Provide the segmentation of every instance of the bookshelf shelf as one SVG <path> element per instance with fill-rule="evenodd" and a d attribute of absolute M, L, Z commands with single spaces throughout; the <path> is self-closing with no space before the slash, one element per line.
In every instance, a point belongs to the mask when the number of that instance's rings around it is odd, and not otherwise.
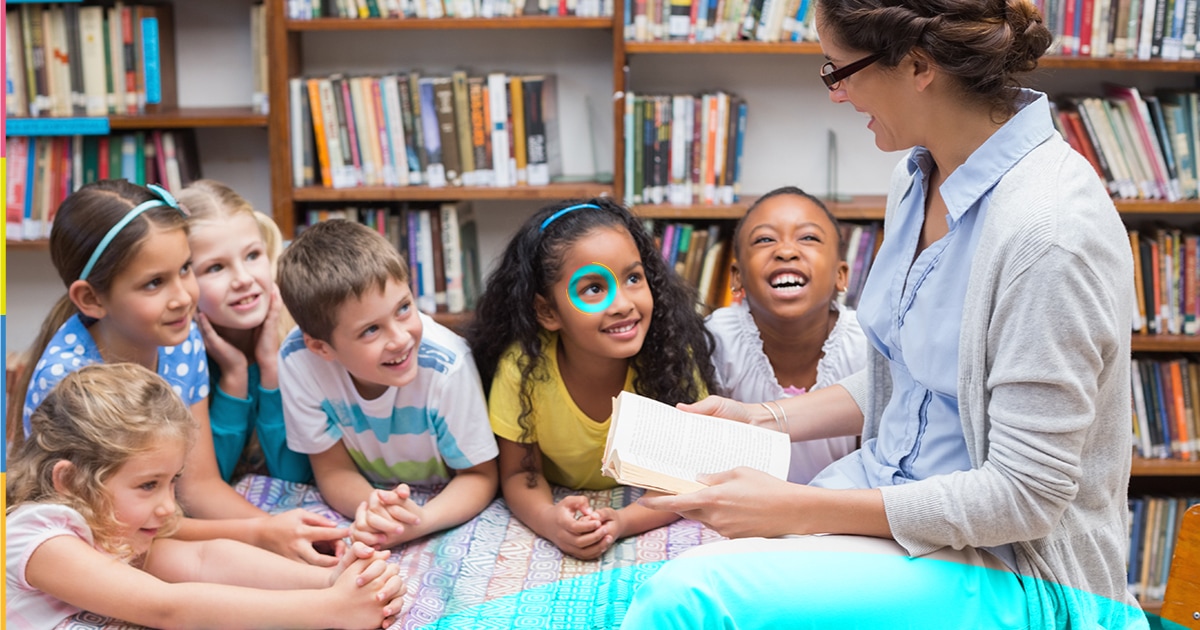
<path fill-rule="evenodd" d="M 573 17 L 531 16 L 527 17 L 410 19 L 380 18 L 356 19 L 334 18 L 322 18 L 307 20 L 285 20 L 286 27 L 289 32 L 314 31 L 419 30 L 481 30 L 496 29 L 503 30 L 526 29 L 608 29 L 613 27 L 613 19 L 609 17 Z"/>
<path fill-rule="evenodd" d="M 10 118 L 6 119 L 5 137 L 34 136 L 102 135 L 107 135 L 110 131 L 110 120 L 105 117 L 43 117 L 39 118 Z"/>
<path fill-rule="evenodd" d="M 461 200 L 505 200 L 586 198 L 612 195 L 612 185 L 597 183 L 553 183 L 546 186 L 490 187 L 439 187 L 433 188 L 425 186 L 336 188 L 318 187 L 295 188 L 292 197 L 296 202 L 354 202 L 377 201 L 438 201 Z"/>
<path fill-rule="evenodd" d="M 1114 202 L 1119 213 L 1124 214 L 1182 214 L 1187 215 L 1200 214 L 1200 201 L 1194 200 L 1171 202 L 1160 200 L 1151 200 L 1135 199 L 1133 200 L 1115 200 Z"/>
<path fill-rule="evenodd" d="M 656 41 L 654 42 L 624 42 L 624 51 L 626 55 L 637 54 L 773 54 L 796 55 L 819 55 L 823 54 L 818 44 L 809 42 L 768 42 L 748 41 L 691 43 L 684 41 Z"/>
<path fill-rule="evenodd" d="M 1200 461 L 1189 461 L 1174 459 L 1146 459 L 1134 457 L 1131 469 L 1131 476 L 1136 477 L 1189 477 L 1200 476 Z"/>
<path fill-rule="evenodd" d="M 633 206 L 632 211 L 643 218 L 669 219 L 738 219 L 743 215 L 757 196 L 753 195 L 737 203 L 726 205 L 692 205 L 648 204 Z M 840 201 L 823 200 L 837 218 L 845 220 L 883 220 L 886 197 L 879 195 L 863 195 Z"/>
<path fill-rule="evenodd" d="M 177 108 L 161 112 L 140 115 L 120 116 L 110 116 L 109 123 L 112 130 L 211 128 L 257 127 L 266 129 L 268 115 L 254 112 L 250 106 L 245 107 L 207 107 Z"/>
<path fill-rule="evenodd" d="M 1143 60 L 1119 58 L 1101 58 L 1058 56 L 1046 56 L 1039 61 L 1039 68 L 1056 68 L 1143 71 L 1174 72 L 1200 72 L 1200 60 L 1171 61 L 1159 59 Z"/>
<path fill-rule="evenodd" d="M 1132 334 L 1131 350 L 1135 352 L 1200 352 L 1200 336 L 1153 334 Z"/>
<path fill-rule="evenodd" d="M 6 249 L 11 250 L 34 251 L 48 251 L 49 247 L 49 243 L 47 239 L 29 240 L 10 240 L 6 240 Z"/>

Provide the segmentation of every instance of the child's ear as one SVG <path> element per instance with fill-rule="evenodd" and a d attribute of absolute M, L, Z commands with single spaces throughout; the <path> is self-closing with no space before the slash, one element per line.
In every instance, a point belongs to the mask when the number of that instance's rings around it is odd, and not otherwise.
<path fill-rule="evenodd" d="M 545 329 L 551 331 L 556 331 L 562 328 L 562 325 L 556 310 L 545 297 L 539 294 L 534 296 L 534 303 L 535 313 L 539 324 Z"/>
<path fill-rule="evenodd" d="M 80 312 L 82 314 L 93 319 L 102 319 L 106 312 L 100 294 L 85 280 L 75 280 L 68 288 L 68 297 Z"/>
<path fill-rule="evenodd" d="M 848 288 L 849 268 L 846 262 L 843 261 L 838 263 L 836 274 L 836 281 L 835 285 L 838 292 L 845 292 Z"/>
<path fill-rule="evenodd" d="M 731 292 L 735 294 L 742 290 L 742 280 L 740 276 L 740 268 L 736 259 L 733 259 L 730 264 L 730 286 Z"/>
<path fill-rule="evenodd" d="M 305 345 L 310 351 L 327 361 L 337 361 L 332 345 L 327 342 L 312 337 L 306 333 L 302 334 Z"/>
<path fill-rule="evenodd" d="M 73 464 L 67 460 L 58 460 L 54 465 L 52 469 L 52 483 L 55 491 L 61 494 L 71 494 L 71 486 L 70 482 L 75 470 Z"/>

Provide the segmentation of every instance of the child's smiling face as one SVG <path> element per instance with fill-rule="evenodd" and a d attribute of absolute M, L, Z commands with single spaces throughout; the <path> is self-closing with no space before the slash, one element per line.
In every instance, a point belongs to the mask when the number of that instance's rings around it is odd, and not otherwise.
<path fill-rule="evenodd" d="M 552 299 L 545 302 L 539 295 L 539 321 L 547 330 L 558 330 L 568 353 L 579 352 L 581 359 L 589 355 L 594 358 L 627 359 L 636 355 L 642 347 L 653 313 L 654 302 L 640 254 L 632 237 L 622 228 L 603 227 L 592 230 L 572 243 L 564 255 L 560 276 L 550 288 Z"/>
<path fill-rule="evenodd" d="M 751 309 L 758 315 L 768 315 L 783 320 L 797 319 L 828 311 L 837 291 L 845 289 L 849 267 L 840 260 L 838 234 L 833 224 L 823 210 L 809 199 L 793 194 L 783 194 L 765 200 L 745 218 L 736 245 L 736 260 L 733 266 L 735 288 L 741 286 Z"/>
<path fill-rule="evenodd" d="M 204 222 L 193 225 L 188 239 L 193 256 L 193 266 L 200 289 L 199 309 L 215 326 L 237 330 L 249 330 L 261 325 L 268 314 L 273 286 L 270 261 L 259 228 L 253 217 L 245 214 L 238 214 L 222 222 Z"/>
<path fill-rule="evenodd" d="M 182 471 L 187 450 L 186 443 L 180 439 L 163 438 L 150 448 L 137 454 L 121 466 L 103 483 L 106 492 L 110 495 L 117 520 L 122 526 L 121 536 L 130 544 L 135 555 L 146 552 L 161 529 L 173 523 L 177 517 L 175 495 L 176 483 Z"/>

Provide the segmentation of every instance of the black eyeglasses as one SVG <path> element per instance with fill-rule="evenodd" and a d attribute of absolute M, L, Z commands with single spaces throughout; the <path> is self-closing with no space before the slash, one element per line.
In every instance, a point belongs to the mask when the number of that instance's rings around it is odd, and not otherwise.
<path fill-rule="evenodd" d="M 873 54 L 852 63 L 843 68 L 836 68 L 832 62 L 825 63 L 821 68 L 820 77 L 830 91 L 837 90 L 841 82 L 849 77 L 879 60 L 883 56 L 880 54 Z"/>

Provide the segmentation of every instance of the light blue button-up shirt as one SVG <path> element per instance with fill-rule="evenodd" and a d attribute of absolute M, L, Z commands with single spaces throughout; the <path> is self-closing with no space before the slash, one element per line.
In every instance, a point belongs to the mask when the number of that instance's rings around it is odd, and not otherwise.
<path fill-rule="evenodd" d="M 961 321 L 969 274 L 992 191 L 999 179 L 1045 136 L 1052 123 L 1046 96 L 1024 89 L 1017 106 L 1022 109 L 982 145 L 942 184 L 940 191 L 947 208 L 948 233 L 917 254 L 917 247 L 923 226 L 928 178 L 934 165 L 929 151 L 916 146 L 906 163 L 914 181 L 901 199 L 863 290 L 857 314 L 871 346 L 889 360 L 893 391 L 881 418 L 878 436 L 865 441 L 859 451 L 830 466 L 811 482 L 815 486 L 842 488 L 869 488 L 906 483 L 971 468 L 958 409 L 958 362 Z M 992 550 L 1011 564 L 1011 550 L 1006 547 Z"/>

